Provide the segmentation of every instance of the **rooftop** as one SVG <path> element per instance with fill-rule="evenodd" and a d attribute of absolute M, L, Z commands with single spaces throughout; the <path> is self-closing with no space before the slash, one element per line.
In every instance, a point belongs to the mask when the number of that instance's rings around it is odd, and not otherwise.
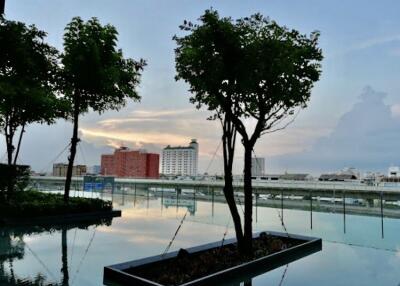
<path fill-rule="evenodd" d="M 169 145 L 163 149 L 165 150 L 180 149 L 194 149 L 194 147 L 190 146 L 172 146 Z"/>

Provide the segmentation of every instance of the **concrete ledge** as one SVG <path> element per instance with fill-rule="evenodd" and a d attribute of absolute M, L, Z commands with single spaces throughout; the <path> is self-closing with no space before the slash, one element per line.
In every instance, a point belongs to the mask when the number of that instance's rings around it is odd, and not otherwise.
<path fill-rule="evenodd" d="M 227 282 L 242 281 L 256 276 L 314 253 L 322 250 L 322 239 L 316 238 L 289 234 L 289 238 L 303 241 L 302 243 L 287 249 L 232 267 L 192 281 L 179 286 L 219 285 L 222 285 Z M 177 256 L 178 250 L 167 254 L 163 256 L 159 255 L 109 266 L 104 268 L 104 284 L 116 282 L 125 285 L 152 286 L 165 286 L 126 272 L 126 270 L 153 264 L 162 262 L 168 260 Z M 186 249 L 191 254 L 208 250 L 214 248 L 220 247 L 221 241 L 216 242 Z M 272 232 L 267 232 L 268 235 L 279 237 L 288 237 L 286 233 Z M 236 239 L 228 239 L 224 245 L 227 245 L 236 243 Z M 260 233 L 255 233 L 252 238 L 258 238 Z"/>
<path fill-rule="evenodd" d="M 110 211 L 103 211 L 80 213 L 76 213 L 60 215 L 51 216 L 29 217 L 14 218 L 10 217 L 6 218 L 0 218 L 0 225 L 4 226 L 8 226 L 39 225 L 66 223 L 76 222 L 89 221 L 96 219 L 103 219 L 107 218 L 120 217 L 123 213 L 119 210 L 114 210 Z"/>

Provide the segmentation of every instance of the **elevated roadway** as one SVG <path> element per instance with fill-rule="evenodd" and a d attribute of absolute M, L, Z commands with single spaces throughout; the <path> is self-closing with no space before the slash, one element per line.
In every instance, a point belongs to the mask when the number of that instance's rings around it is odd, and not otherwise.
<path fill-rule="evenodd" d="M 259 181 L 253 180 L 253 184 L 254 192 L 258 194 L 289 195 L 331 197 L 336 197 L 340 198 L 344 196 L 350 198 L 376 199 L 382 197 L 387 200 L 400 200 L 400 185 L 387 186 L 383 185 L 371 186 L 363 184 L 359 182 L 332 182 L 310 181 Z M 222 180 L 217 181 L 197 180 L 172 180 L 150 179 L 115 178 L 115 185 L 117 190 L 122 189 L 126 190 L 156 188 L 180 190 L 185 189 L 191 189 L 201 191 L 207 190 L 208 192 L 221 191 L 224 185 Z M 65 182 L 65 177 L 37 176 L 32 176 L 31 180 L 32 186 L 45 187 L 55 186 L 62 187 Z M 82 189 L 83 177 L 73 177 L 72 182 L 72 188 Z M 243 191 L 243 181 L 234 181 L 234 187 L 237 192 Z"/>

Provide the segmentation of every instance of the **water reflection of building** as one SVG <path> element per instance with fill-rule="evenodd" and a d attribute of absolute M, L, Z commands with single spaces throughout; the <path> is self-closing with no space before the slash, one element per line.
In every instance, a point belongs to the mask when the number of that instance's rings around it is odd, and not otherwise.
<path fill-rule="evenodd" d="M 171 206 L 176 207 L 186 207 L 191 215 L 195 215 L 195 214 L 197 210 L 197 203 L 193 198 L 192 200 L 188 199 L 184 199 L 168 198 L 164 198 L 163 201 L 163 205 L 167 208 Z"/>

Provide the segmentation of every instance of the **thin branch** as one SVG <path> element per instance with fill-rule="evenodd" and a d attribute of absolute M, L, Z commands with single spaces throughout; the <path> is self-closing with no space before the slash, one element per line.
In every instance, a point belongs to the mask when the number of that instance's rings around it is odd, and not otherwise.
<path fill-rule="evenodd" d="M 266 119 L 265 118 L 265 122 L 268 122 L 271 118 L 275 116 L 283 109 L 284 109 L 285 105 L 283 102 L 274 112 L 270 113 Z"/>
<path fill-rule="evenodd" d="M 293 118 L 282 127 L 272 130 L 266 130 L 266 131 L 261 133 L 261 135 L 273 133 L 284 129 L 286 128 L 294 122 L 298 115 L 301 109 L 299 109 Z"/>
<path fill-rule="evenodd" d="M 264 130 L 268 130 L 277 125 L 278 125 L 288 117 L 286 117 L 288 110 L 289 112 L 290 108 L 284 108 L 284 109 L 280 114 L 275 116 L 276 118 L 273 120 L 268 124 L 266 126 L 264 129 Z"/>

